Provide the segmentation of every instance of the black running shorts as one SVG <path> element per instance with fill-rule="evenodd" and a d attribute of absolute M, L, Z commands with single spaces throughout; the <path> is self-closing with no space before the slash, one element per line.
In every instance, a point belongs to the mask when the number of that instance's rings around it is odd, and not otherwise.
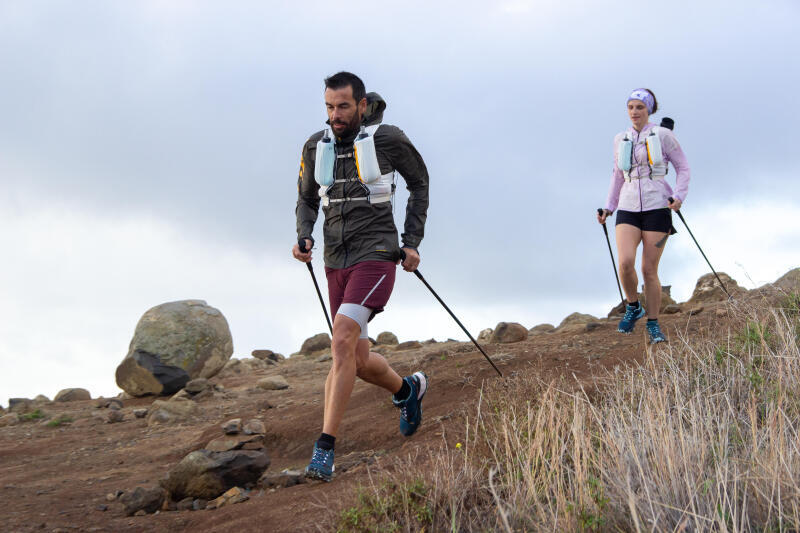
<path fill-rule="evenodd" d="M 643 231 L 651 231 L 665 233 L 672 235 L 677 233 L 672 224 L 671 209 L 667 208 L 662 208 L 640 212 L 634 212 L 622 210 L 618 210 L 616 216 L 616 225 L 623 224 L 628 224 L 636 227 Z"/>

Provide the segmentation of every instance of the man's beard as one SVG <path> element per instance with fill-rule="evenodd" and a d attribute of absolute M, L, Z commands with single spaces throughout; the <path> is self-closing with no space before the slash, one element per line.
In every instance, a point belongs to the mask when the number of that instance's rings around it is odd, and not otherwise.
<path fill-rule="evenodd" d="M 337 136 L 342 138 L 347 137 L 357 132 L 360 127 L 361 119 L 357 113 L 355 113 L 352 120 L 347 124 L 342 121 L 337 121 L 332 123 L 331 126 L 338 125 L 346 124 L 345 129 L 337 133 L 335 129 L 334 132 Z"/>

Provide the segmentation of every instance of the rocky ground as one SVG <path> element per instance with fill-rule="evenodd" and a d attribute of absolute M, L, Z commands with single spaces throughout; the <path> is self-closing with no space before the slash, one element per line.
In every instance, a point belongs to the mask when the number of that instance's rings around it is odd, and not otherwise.
<path fill-rule="evenodd" d="M 164 531 L 316 531 L 330 508 L 339 508 L 352 502 L 352 488 L 367 481 L 369 473 L 392 463 L 393 459 L 426 450 L 458 437 L 463 431 L 457 416 L 476 400 L 483 381 L 501 379 L 470 342 L 427 342 L 377 346 L 402 375 L 423 368 L 432 382 L 424 403 L 424 422 L 417 434 L 407 439 L 398 434 L 398 413 L 383 390 L 358 382 L 337 441 L 337 476 L 332 483 L 306 483 L 283 470 L 301 470 L 306 464 L 321 425 L 323 384 L 331 361 L 325 349 L 276 361 L 255 359 L 229 363 L 219 375 L 178 392 L 175 398 L 82 399 L 80 391 L 64 402 L 39 399 L 0 413 L 0 527 L 1 531 L 102 532 Z M 556 328 L 541 326 L 528 330 L 509 323 L 481 333 L 485 348 L 505 376 L 534 373 L 545 379 L 561 376 L 590 385 L 607 370 L 642 359 L 648 348 L 642 324 L 632 336 L 616 333 L 617 318 L 600 318 L 575 314 Z M 216 446 L 226 449 L 225 438 L 252 450 L 265 449 L 271 463 L 262 478 L 252 486 L 242 487 L 217 508 L 196 498 L 164 505 L 129 515 L 136 486 L 151 490 L 190 452 Z M 732 309 L 745 301 L 757 305 L 774 304 L 786 290 L 800 290 L 800 269 L 793 270 L 772 287 L 746 292 L 737 288 L 733 304 L 720 297 L 721 292 L 702 277 L 691 302 L 676 304 L 661 319 L 663 331 L 675 342 L 679 337 L 725 335 L 732 324 Z M 241 426 L 229 427 L 227 436 L 222 428 L 233 419 L 241 419 Z"/>

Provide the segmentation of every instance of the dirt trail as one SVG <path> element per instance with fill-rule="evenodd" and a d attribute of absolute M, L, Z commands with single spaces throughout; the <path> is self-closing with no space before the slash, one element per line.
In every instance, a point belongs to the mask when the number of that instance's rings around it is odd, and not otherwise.
<path fill-rule="evenodd" d="M 106 494 L 155 484 L 179 459 L 219 434 L 219 424 L 232 417 L 259 417 L 267 427 L 267 448 L 272 461 L 269 471 L 304 467 L 321 426 L 323 381 L 330 364 L 298 357 L 254 373 L 211 379 L 225 387 L 225 393 L 198 402 L 204 414 L 195 421 L 184 425 L 148 428 L 144 420 L 133 418 L 132 409 L 149 405 L 155 398 L 144 398 L 124 401 L 125 422 L 108 424 L 96 415 L 107 410 L 95 408 L 95 401 L 45 405 L 44 412 L 70 415 L 76 421 L 57 429 L 35 421 L 0 429 L 0 531 L 93 531 L 100 532 L 183 531 L 255 532 L 316 530 L 328 507 L 346 506 L 352 487 L 367 481 L 367 469 L 391 463 L 394 458 L 441 445 L 443 432 L 454 438 L 464 430 L 455 423 L 456 415 L 476 400 L 482 381 L 500 379 L 471 343 L 448 342 L 423 345 L 422 349 L 387 353 L 389 361 L 402 375 L 424 368 L 432 383 L 424 403 L 424 422 L 417 434 L 407 440 L 398 433 L 398 413 L 382 390 L 358 382 L 337 441 L 337 469 L 350 466 L 331 483 L 312 483 L 269 491 L 253 491 L 250 501 L 211 511 L 160 512 L 156 515 L 126 517 L 119 502 L 107 503 Z M 601 320 L 601 326 L 593 331 L 542 334 L 514 344 L 486 344 L 487 350 L 507 377 L 520 373 L 539 375 L 545 380 L 562 374 L 588 384 L 605 369 L 642 359 L 646 348 L 643 323 L 632 336 L 617 334 L 615 320 Z M 662 316 L 662 328 L 676 342 L 679 335 L 706 334 L 711 323 L 717 328 L 726 321 L 714 312 L 724 304 L 705 304 L 705 310 L 695 317 L 684 313 Z M 255 387 L 258 378 L 281 373 L 291 385 L 283 391 L 264 391 Z"/>

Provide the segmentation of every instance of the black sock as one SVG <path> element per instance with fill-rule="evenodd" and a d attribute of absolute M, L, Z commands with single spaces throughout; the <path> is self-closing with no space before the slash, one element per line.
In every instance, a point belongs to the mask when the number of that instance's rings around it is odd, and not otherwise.
<path fill-rule="evenodd" d="M 628 305 L 635 307 L 633 308 L 638 308 L 640 305 L 638 300 L 637 300 L 633 302 L 629 302 Z"/>
<path fill-rule="evenodd" d="M 323 432 L 320 436 L 316 443 L 318 448 L 326 450 L 334 450 L 335 441 L 336 437 L 330 435 Z"/>
<path fill-rule="evenodd" d="M 411 389 L 407 381 L 403 378 L 401 388 L 394 395 L 397 400 L 403 400 L 409 397 L 410 393 L 411 393 Z"/>
<path fill-rule="evenodd" d="M 650 323 L 657 323 L 658 321 L 658 319 L 656 318 L 648 318 L 647 322 Z"/>

